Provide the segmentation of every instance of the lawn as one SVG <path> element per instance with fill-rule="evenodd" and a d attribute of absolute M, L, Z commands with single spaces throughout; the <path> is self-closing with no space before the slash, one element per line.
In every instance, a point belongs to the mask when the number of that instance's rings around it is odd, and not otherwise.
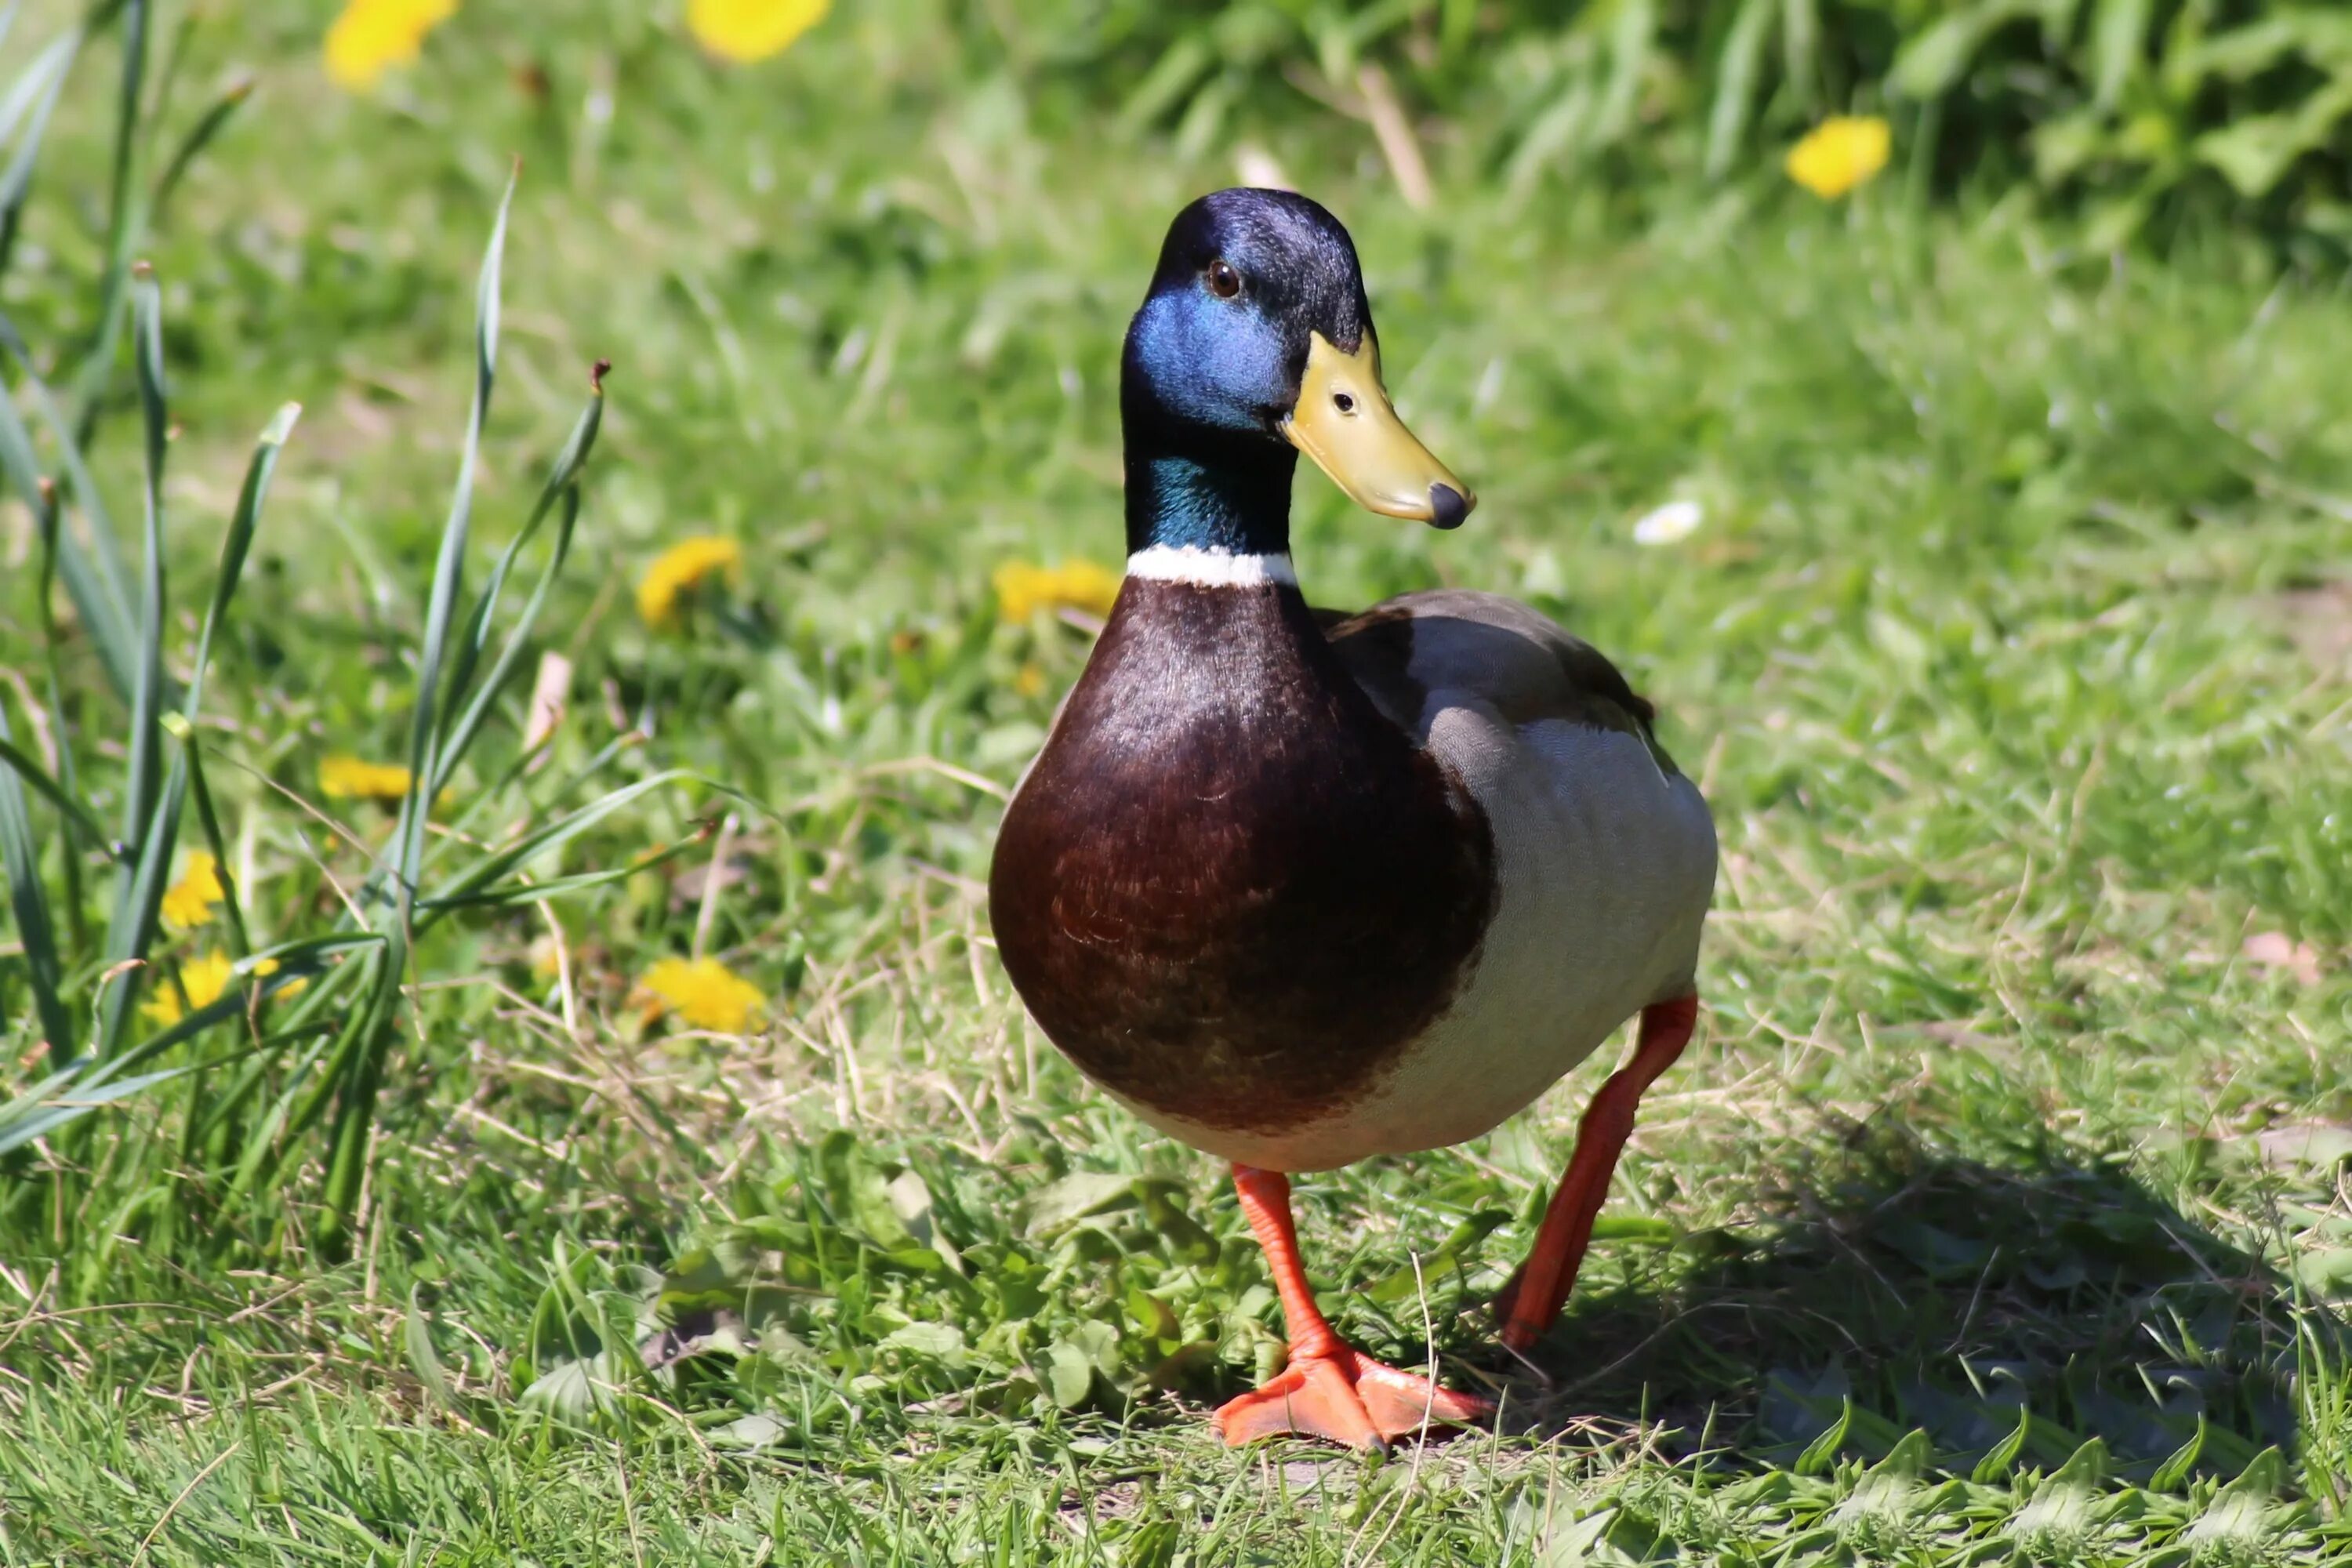
<path fill-rule="evenodd" d="M 467 590 L 484 582 L 609 359 L 572 544 L 509 689 L 449 784 L 425 853 L 446 864 L 569 820 L 515 895 L 453 910 L 413 951 L 343 1209 L 326 1137 L 236 1119 L 302 1087 L 305 1033 L 233 1017 L 149 1067 L 243 1048 L 0 1155 L 0 1563 L 2318 1563 L 2352 1561 L 2352 319 L 2341 281 L 2221 226 L 2120 252 L 2092 247 L 2069 214 L 1970 184 L 1930 204 L 1894 178 L 1826 203 L 1756 167 L 1717 186 L 1515 181 L 1437 139 L 1433 205 L 1414 210 L 1361 126 L 1303 113 L 1203 138 L 1109 130 L 1079 85 L 958 7 L 852 0 L 778 59 L 721 68 L 632 6 L 472 4 L 374 94 L 341 91 L 319 69 L 320 8 L 285 2 L 160 16 L 157 50 L 189 19 L 145 174 L 245 72 L 254 83 L 152 221 L 170 443 L 162 487 L 166 675 L 184 681 L 255 436 L 299 401 L 195 727 L 249 949 L 355 922 L 398 807 L 324 787 L 330 758 L 401 763 L 474 374 L 476 278 L 509 177 L 496 395 L 480 440 Z M 1451 583 L 1517 593 L 1617 657 L 1714 806 L 1725 846 L 1694 1047 L 1650 1096 L 1576 1299 L 1528 1366 L 1496 1349 L 1483 1305 L 1526 1248 L 1600 1062 L 1475 1144 L 1300 1181 L 1308 1265 L 1337 1324 L 1368 1350 L 1501 1396 L 1498 1426 L 1369 1462 L 1301 1443 L 1226 1452 L 1203 1417 L 1279 1354 L 1279 1310 L 1220 1168 L 1110 1107 L 1024 1021 L 992 952 L 981 885 L 1001 804 L 1089 647 L 1083 605 L 1007 618 L 992 580 L 1008 564 L 1119 560 L 1118 343 L 1177 207 L 1270 160 L 1354 230 L 1400 408 L 1482 500 L 1457 533 L 1371 518 L 1308 472 L 1297 495 L 1298 568 L 1318 604 Z M 68 386 L 100 323 L 120 47 L 109 29 L 68 79 L 0 299 L 40 378 Z M 129 710 L 62 588 L 45 635 L 35 510 L 0 500 L 0 711 L 103 824 L 123 816 Z M 114 872 L 37 794 L 26 809 L 79 1026 L 91 1026 Z M 137 572 L 143 413 L 127 347 L 96 402 L 89 462 Z M 663 960 L 709 957 L 765 998 L 745 1031 L 650 1016 L 638 984 Z M 0 1102 L 45 1074 L 25 931 L 0 923 Z M 740 546 L 690 607 L 649 626 L 637 590 L 666 549 L 708 536 Z M 162 931 L 149 998 L 233 940 L 220 909 Z M 526 699 L 542 651 L 570 661 L 562 719 L 533 752 Z M 35 0 L 3 42 L 6 79 L 75 7 Z M 1696 529 L 1639 524 L 1680 500 Z M 39 435 L 25 364 L 7 382 Z"/>

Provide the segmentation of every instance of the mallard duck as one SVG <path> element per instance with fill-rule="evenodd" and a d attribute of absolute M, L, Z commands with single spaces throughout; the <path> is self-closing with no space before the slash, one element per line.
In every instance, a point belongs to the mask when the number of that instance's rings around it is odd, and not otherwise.
<path fill-rule="evenodd" d="M 1657 742 L 1652 709 L 1602 655 L 1525 604 L 1454 588 L 1404 595 L 1348 617 L 1308 608 L 1289 555 L 1289 497 L 1301 451 L 1370 511 L 1454 529 L 1474 509 L 1474 491 L 1432 456 L 1392 410 L 1352 238 L 1322 205 L 1287 191 L 1236 188 L 1198 199 L 1174 219 L 1121 360 L 1128 570 L 1105 628 L 1004 814 L 989 880 L 992 924 L 1004 967 L 1036 1025 L 1090 1079 L 1150 1125 L 1230 1163 L 1243 1211 L 1264 1250 L 1285 1314 L 1290 1359 L 1279 1376 L 1217 1410 L 1215 1428 L 1230 1445 L 1291 1431 L 1370 1449 L 1435 1422 L 1475 1425 L 1492 1415 L 1488 1402 L 1379 1363 L 1345 1343 L 1317 1307 L 1292 1228 L 1289 1176 L 1475 1139 L 1528 1104 L 1638 1013 L 1633 1056 L 1595 1094 L 1530 1256 L 1496 1301 L 1504 1342 L 1523 1352 L 1545 1334 L 1568 1298 L 1641 1095 L 1683 1050 L 1696 1020 L 1695 969 L 1717 857 L 1709 809 Z"/>

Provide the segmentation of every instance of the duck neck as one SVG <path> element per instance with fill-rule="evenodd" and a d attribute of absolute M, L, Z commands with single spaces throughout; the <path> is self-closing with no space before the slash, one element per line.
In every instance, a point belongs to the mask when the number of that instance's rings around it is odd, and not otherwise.
<path fill-rule="evenodd" d="M 1127 451 L 1125 498 L 1128 547 L 1131 555 L 1154 550 L 1281 561 L 1286 570 L 1289 544 L 1289 499 L 1297 453 L 1262 441 L 1218 443 L 1218 450 L 1186 452 L 1130 441 Z"/>

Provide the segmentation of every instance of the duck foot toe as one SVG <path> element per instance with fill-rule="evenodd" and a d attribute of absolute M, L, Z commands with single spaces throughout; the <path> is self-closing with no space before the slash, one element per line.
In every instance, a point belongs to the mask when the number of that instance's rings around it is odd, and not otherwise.
<path fill-rule="evenodd" d="M 1320 1437 L 1361 1450 L 1385 1452 L 1391 1441 L 1435 1425 L 1477 1425 L 1491 1417 L 1495 1406 L 1484 1398 L 1443 1388 L 1428 1378 L 1405 1373 L 1343 1346 L 1328 1354 L 1295 1357 L 1287 1368 L 1262 1388 L 1227 1402 L 1213 1417 L 1215 1429 L 1227 1446 L 1237 1447 L 1282 1433 Z"/>

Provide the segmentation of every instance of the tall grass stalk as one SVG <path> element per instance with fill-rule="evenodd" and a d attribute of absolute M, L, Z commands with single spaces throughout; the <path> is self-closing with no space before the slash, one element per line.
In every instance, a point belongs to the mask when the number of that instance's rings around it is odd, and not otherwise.
<path fill-rule="evenodd" d="M 0 469 L 41 520 L 40 614 L 53 679 L 34 728 L 57 738 L 55 768 L 22 747 L 0 706 L 0 848 L 46 1069 L 0 1101 L 0 1160 L 46 1141 L 58 1152 L 47 1173 L 60 1227 L 89 1226 L 100 1245 L 77 1267 L 100 1268 L 117 1234 L 194 1235 L 189 1207 L 234 1204 L 265 1230 L 288 1235 L 287 1185 L 316 1159 L 323 1170 L 320 1246 L 344 1247 L 360 1209 L 376 1103 L 420 961 L 417 941 L 446 915 L 596 887 L 684 851 L 699 834 L 617 868 L 535 882 L 535 865 L 650 792 L 687 781 L 677 770 L 632 782 L 549 822 L 529 810 L 505 838 L 485 845 L 452 837 L 428 848 L 430 815 L 513 686 L 576 533 L 582 478 L 601 426 L 605 363 L 592 372 L 587 402 L 526 518 L 470 602 L 464 593 L 482 438 L 496 382 L 501 268 L 514 182 L 499 203 L 477 283 L 473 398 L 453 496 L 425 598 L 411 703 L 407 791 L 358 896 L 326 928 L 257 946 L 235 876 L 225 809 L 208 772 L 201 708 L 298 405 L 282 406 L 257 442 L 222 541 L 194 649 L 177 681 L 165 647 L 173 619 L 164 475 L 171 434 L 161 290 L 151 270 L 128 257 L 150 214 L 245 96 L 233 86 L 186 132 L 152 190 L 138 183 L 149 5 L 100 7 L 37 57 L 0 100 L 0 146 L 18 149 L 0 192 L 10 227 L 56 91 L 89 29 L 119 18 L 124 47 L 97 333 L 77 379 L 79 412 L 72 415 L 34 372 L 37 358 L 3 317 L 0 334 L 22 395 L 42 416 L 62 494 L 13 397 L 0 396 Z M 63 640 L 46 602 L 53 576 L 63 583 L 124 705 L 115 833 L 101 827 L 68 761 L 79 745 L 55 673 Z M 141 547 L 134 607 L 110 564 L 119 555 L 83 451 L 126 316 L 142 416 Z M 156 963 L 161 912 L 190 805 L 219 876 L 231 976 L 220 994 L 194 1006 L 174 969 Z M 179 1079 L 180 1137 L 163 1143 L 95 1132 L 94 1116 Z M 110 913 L 94 952 L 80 923 L 82 858 L 95 852 L 114 868 Z M 507 584 L 551 518 L 553 537 L 520 609 L 501 616 Z M 160 991 L 178 998 L 184 1015 L 138 1038 L 139 998 Z M 44 852 L 39 807 L 65 829 L 55 853 Z M 525 756 L 500 773 L 493 795 L 518 787 Z M 234 1021 L 243 1026 L 223 1044 L 206 1033 Z M 438 864 L 452 844 L 473 852 Z"/>

